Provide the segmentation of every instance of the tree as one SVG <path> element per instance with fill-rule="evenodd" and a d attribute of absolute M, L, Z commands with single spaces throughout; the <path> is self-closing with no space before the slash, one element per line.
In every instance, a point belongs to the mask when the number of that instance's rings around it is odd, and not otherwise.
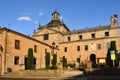
<path fill-rule="evenodd" d="M 33 62 L 34 63 L 33 50 L 34 49 L 30 48 L 29 47 L 28 52 L 27 65 L 27 69 L 33 69 L 33 64 L 34 66 Z"/>
<path fill-rule="evenodd" d="M 116 41 L 111 41 L 111 43 L 110 47 L 107 52 L 107 55 L 106 62 L 109 67 L 113 67 L 113 60 L 111 60 L 111 51 L 114 51 L 115 53 L 115 58 L 114 63 L 116 68 L 119 64 L 118 56 L 116 48 Z"/>
<path fill-rule="evenodd" d="M 57 68 L 57 54 L 53 54 L 52 66 L 54 70 L 55 69 Z"/>
<path fill-rule="evenodd" d="M 67 67 L 67 58 L 66 60 L 65 56 L 63 56 L 63 67 Z"/>
<path fill-rule="evenodd" d="M 107 52 L 106 64 L 110 67 L 112 67 L 113 66 L 111 58 L 110 49 L 110 47 Z"/>
<path fill-rule="evenodd" d="M 50 67 L 50 53 L 48 52 L 46 52 L 45 60 L 46 64 L 46 69 L 49 69 Z"/>

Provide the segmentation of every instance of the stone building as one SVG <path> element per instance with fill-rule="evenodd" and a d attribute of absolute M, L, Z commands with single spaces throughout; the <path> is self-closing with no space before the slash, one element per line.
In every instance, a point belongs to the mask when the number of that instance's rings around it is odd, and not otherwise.
<path fill-rule="evenodd" d="M 118 15 L 114 14 L 116 15 L 111 16 L 110 21 L 111 21 L 109 25 L 83 29 L 82 30 L 78 30 L 70 31 L 70 30 L 66 25 L 63 20 L 60 20 L 60 13 L 55 10 L 52 14 L 52 20 L 47 24 L 43 26 L 42 27 L 39 23 L 37 30 L 34 30 L 32 37 L 24 35 L 24 34 L 5 28 L 1 28 L 0 31 L 0 73 L 4 74 L 5 71 L 6 73 L 8 68 L 12 69 L 12 71 L 18 71 L 21 69 L 25 69 L 26 65 L 26 61 L 28 50 L 28 48 L 33 48 L 34 54 L 34 58 L 35 62 L 34 62 L 36 69 L 43 68 L 45 67 L 45 52 L 50 52 L 52 57 L 52 53 L 58 54 L 57 55 L 58 61 L 59 63 L 64 55 L 66 57 L 69 64 L 73 64 L 77 62 L 80 63 L 86 63 L 88 60 L 98 64 L 105 64 L 105 60 L 107 52 L 107 50 L 110 46 L 110 42 L 112 41 L 116 41 L 116 42 L 118 53 L 120 52 L 120 37 L 118 19 Z"/>
<path fill-rule="evenodd" d="M 48 44 L 52 44 L 50 43 L 55 42 L 57 46 L 60 50 L 59 52 L 60 56 L 59 58 L 61 59 L 64 55 L 67 59 L 69 64 L 70 63 L 75 63 L 77 62 L 82 63 L 86 63 L 87 60 L 89 60 L 95 63 L 100 64 L 98 63 L 105 64 L 105 60 L 108 48 L 110 47 L 110 42 L 112 41 L 116 41 L 117 47 L 118 52 L 120 52 L 120 39 L 119 34 L 120 36 L 119 30 L 120 26 L 119 28 L 118 19 L 118 15 L 114 14 L 116 15 L 111 16 L 110 20 L 111 22 L 110 24 L 105 26 L 101 26 L 79 30 L 70 31 L 70 30 L 63 21 L 60 20 L 60 14 L 56 11 L 55 10 L 52 14 L 52 19 L 49 23 L 44 26 L 41 26 L 39 23 L 38 30 L 39 31 L 34 32 L 33 37 L 34 38 L 38 40 L 42 41 Z"/>
<path fill-rule="evenodd" d="M 18 32 L 14 31 L 4 27 L 0 29 L 0 74 L 4 74 L 6 72 L 11 69 L 13 71 L 17 71 L 26 69 L 26 64 L 28 52 L 28 49 L 31 48 L 33 49 L 34 61 L 34 66 L 36 69 L 45 68 L 45 58 L 46 52 L 51 52 L 52 50 L 52 45 L 49 45 L 43 42 L 37 40 L 29 36 L 27 36 Z M 57 53 L 58 53 L 58 49 L 54 48 L 54 52 Z"/>

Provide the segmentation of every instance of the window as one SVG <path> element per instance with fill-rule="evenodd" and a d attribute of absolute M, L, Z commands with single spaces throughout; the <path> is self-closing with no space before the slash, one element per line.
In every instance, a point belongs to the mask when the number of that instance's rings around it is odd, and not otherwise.
<path fill-rule="evenodd" d="M 109 49 L 110 47 L 110 43 L 106 43 L 106 48 Z"/>
<path fill-rule="evenodd" d="M 67 52 L 67 47 L 65 47 L 64 50 L 64 52 Z"/>
<path fill-rule="evenodd" d="M 80 58 L 77 58 L 77 62 L 80 63 Z"/>
<path fill-rule="evenodd" d="M 82 40 L 82 35 L 79 35 L 79 39 Z"/>
<path fill-rule="evenodd" d="M 109 32 L 105 32 L 105 37 L 108 37 L 109 36 Z"/>
<path fill-rule="evenodd" d="M 98 49 L 101 49 L 101 44 L 98 44 Z"/>
<path fill-rule="evenodd" d="M 15 40 L 15 49 L 20 49 L 20 41 L 19 40 Z"/>
<path fill-rule="evenodd" d="M 77 51 L 80 51 L 80 46 L 77 46 Z"/>
<path fill-rule="evenodd" d="M 45 49 L 45 53 L 47 53 L 47 49 Z"/>
<path fill-rule="evenodd" d="M 68 37 L 68 41 L 72 40 L 70 39 L 72 38 Z"/>
<path fill-rule="evenodd" d="M 91 33 L 91 38 L 95 38 L 95 33 L 93 33 L 92 35 Z"/>
<path fill-rule="evenodd" d="M 85 50 L 88 50 L 88 45 L 85 45 Z"/>
<path fill-rule="evenodd" d="M 113 23 L 116 24 L 117 22 L 116 18 L 115 20 L 114 18 Z"/>
<path fill-rule="evenodd" d="M 44 34 L 44 40 L 49 40 L 49 34 Z"/>
<path fill-rule="evenodd" d="M 19 56 L 15 56 L 14 59 L 14 64 L 17 65 L 19 64 Z"/>
<path fill-rule="evenodd" d="M 37 52 L 37 45 L 34 45 L 34 52 Z"/>

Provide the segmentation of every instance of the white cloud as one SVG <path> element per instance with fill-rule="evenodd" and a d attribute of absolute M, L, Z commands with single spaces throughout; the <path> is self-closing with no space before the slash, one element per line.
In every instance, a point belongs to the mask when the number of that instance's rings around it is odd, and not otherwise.
<path fill-rule="evenodd" d="M 17 19 L 20 21 L 31 21 L 32 19 L 28 16 L 22 16 Z"/>
<path fill-rule="evenodd" d="M 65 18 L 61 16 L 60 15 L 60 20 L 68 21 L 67 20 L 67 18 Z"/>
<path fill-rule="evenodd" d="M 43 12 L 39 12 L 38 14 L 39 16 L 43 16 Z"/>
<path fill-rule="evenodd" d="M 61 21 L 63 18 L 61 15 L 60 17 Z"/>

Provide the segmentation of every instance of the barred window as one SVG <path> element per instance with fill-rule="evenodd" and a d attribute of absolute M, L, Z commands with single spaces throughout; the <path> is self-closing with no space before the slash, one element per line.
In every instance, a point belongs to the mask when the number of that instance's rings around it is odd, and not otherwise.
<path fill-rule="evenodd" d="M 44 34 L 44 40 L 49 40 L 49 34 Z"/>
<path fill-rule="evenodd" d="M 88 45 L 85 45 L 85 49 L 87 52 L 88 48 Z"/>
<path fill-rule="evenodd" d="M 95 33 L 93 33 L 92 35 L 91 33 L 91 38 L 95 38 Z"/>
<path fill-rule="evenodd" d="M 80 51 L 80 46 L 77 46 L 77 51 Z"/>
<path fill-rule="evenodd" d="M 79 35 L 79 39 L 82 40 L 82 35 Z"/>
<path fill-rule="evenodd" d="M 34 52 L 37 52 L 37 45 L 34 45 Z"/>
<path fill-rule="evenodd" d="M 105 37 L 108 37 L 109 36 L 109 32 L 105 32 Z"/>
<path fill-rule="evenodd" d="M 98 44 L 98 48 L 100 51 L 101 47 L 101 44 Z"/>
<path fill-rule="evenodd" d="M 64 52 L 67 52 L 67 47 L 65 47 L 64 50 Z"/>
<path fill-rule="evenodd" d="M 14 64 L 17 65 L 19 64 L 19 56 L 15 56 L 14 59 Z"/>
<path fill-rule="evenodd" d="M 72 40 L 70 39 L 72 38 L 68 37 L 68 41 Z"/>
<path fill-rule="evenodd" d="M 20 41 L 19 40 L 15 40 L 15 49 L 20 49 Z"/>

